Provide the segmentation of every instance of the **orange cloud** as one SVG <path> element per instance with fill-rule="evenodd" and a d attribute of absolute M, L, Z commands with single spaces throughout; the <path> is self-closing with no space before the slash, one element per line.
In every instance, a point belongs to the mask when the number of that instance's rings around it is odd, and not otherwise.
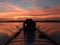
<path fill-rule="evenodd" d="M 26 11 L 24 8 L 16 6 L 12 4 L 8 3 L 0 3 L 0 6 L 4 6 L 10 10 L 4 12 L 0 12 L 0 17 L 4 17 L 4 16 L 8 17 L 8 16 L 12 17 L 14 14 L 14 16 L 17 15 L 25 15 L 23 14 L 27 13 L 27 9 Z"/>
<path fill-rule="evenodd" d="M 9 3 L 8 4 L 6 3 L 0 3 L 0 6 L 2 4 L 3 5 L 12 10 L 10 11 L 6 12 L 8 11 L 4 12 L 0 12 L 0 17 L 9 17 L 22 16 L 41 16 L 54 15 L 60 15 L 60 7 L 59 9 L 60 6 L 52 7 L 44 9 L 32 9 L 34 8 L 30 9 L 27 9 L 27 10 L 21 7 L 19 7 Z"/>
<path fill-rule="evenodd" d="M 30 10 L 31 14 L 39 15 L 37 14 L 42 15 L 60 15 L 60 6 L 55 6 L 57 7 L 51 7 L 44 9 L 40 9 L 34 10 Z"/>

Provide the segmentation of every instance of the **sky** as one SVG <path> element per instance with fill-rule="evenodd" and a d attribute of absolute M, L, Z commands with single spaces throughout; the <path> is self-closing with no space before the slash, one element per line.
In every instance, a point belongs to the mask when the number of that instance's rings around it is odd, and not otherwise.
<path fill-rule="evenodd" d="M 26 16 L 30 15 L 28 16 L 35 15 L 33 16 L 40 15 L 38 16 L 43 15 L 60 15 L 60 0 L 0 0 L 0 14 L 1 16 L 0 17 L 3 17 L 8 16 L 6 17 L 13 15 L 13 16 L 18 15 L 19 16 L 24 15 L 22 16 L 28 15 Z"/>
<path fill-rule="evenodd" d="M 60 0 L 0 0 L 0 2 L 4 3 L 5 2 L 6 2 L 16 5 L 20 7 L 20 6 L 27 9 L 31 7 L 36 6 L 40 8 L 40 7 L 43 8 L 47 8 L 48 7 L 60 5 Z"/>

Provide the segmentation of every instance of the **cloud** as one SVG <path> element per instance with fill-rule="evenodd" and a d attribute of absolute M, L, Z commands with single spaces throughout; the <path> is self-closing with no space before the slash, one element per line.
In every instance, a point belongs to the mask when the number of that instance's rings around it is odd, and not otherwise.
<path fill-rule="evenodd" d="M 6 16 L 17 15 L 21 15 L 26 13 L 28 11 L 24 9 L 25 8 L 19 7 L 18 6 L 8 3 L 1 3 L 0 1 L 0 6 L 3 6 L 8 9 L 8 11 L 2 12 L 0 12 L 0 18 L 2 16 Z"/>
<path fill-rule="evenodd" d="M 5 6 L 7 8 L 11 9 L 11 11 L 23 11 L 25 10 L 21 7 L 19 7 L 10 3 L 1 3 L 0 1 L 0 6 Z"/>
<path fill-rule="evenodd" d="M 10 17 L 15 17 L 15 16 L 43 16 L 44 17 L 44 16 L 48 16 L 48 15 L 52 17 L 53 15 L 56 15 L 53 17 L 58 16 L 59 17 L 60 16 L 60 8 L 57 7 L 57 8 L 48 8 L 48 9 L 40 10 L 40 9 L 39 10 L 38 9 L 37 10 L 31 10 L 31 9 L 30 10 L 28 9 L 28 10 L 24 10 L 24 11 L 11 11 L 11 12 L 0 12 L 0 15 L 4 16 L 5 17 L 6 16 L 6 17 L 9 17 L 10 16 Z M 59 16 L 58 15 L 59 15 Z M 1 16 L 0 17 L 1 17 Z"/>
<path fill-rule="evenodd" d="M 60 7 L 59 9 L 60 6 L 56 6 L 58 7 L 50 7 L 46 9 L 40 9 L 34 10 L 30 10 L 30 13 L 34 15 L 35 14 L 36 15 L 40 14 L 38 15 L 60 15 Z"/>
<path fill-rule="evenodd" d="M 38 8 L 34 7 L 30 9 L 25 9 L 21 7 L 8 3 L 2 3 L 0 2 L 1 7 L 3 5 L 8 9 L 11 11 L 1 12 L 0 13 L 0 17 L 9 17 L 22 16 L 41 16 L 54 15 L 60 15 L 60 5 L 54 6 L 56 7 L 52 6 L 54 7 L 49 7 L 45 9 Z M 33 1 L 34 1 L 35 0 L 33 0 Z"/>

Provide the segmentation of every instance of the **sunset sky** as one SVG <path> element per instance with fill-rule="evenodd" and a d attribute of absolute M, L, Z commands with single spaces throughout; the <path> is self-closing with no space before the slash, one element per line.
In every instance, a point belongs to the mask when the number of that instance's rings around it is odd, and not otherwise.
<path fill-rule="evenodd" d="M 28 15 L 26 16 L 31 16 L 34 15 L 32 16 L 40 15 L 38 16 L 42 15 L 40 16 L 45 15 L 55 15 L 53 17 L 56 15 L 58 15 L 59 18 L 60 12 L 60 0 L 0 0 L 0 17 L 7 17 L 11 16 L 12 17 L 17 16 L 21 16 L 24 15 L 22 16 Z"/>
<path fill-rule="evenodd" d="M 13 19 L 19 19 L 20 20 L 20 18 L 23 18 L 22 20 L 25 19 L 24 17 L 33 18 L 34 20 L 36 20 L 36 18 L 38 18 L 37 20 L 39 19 L 40 20 L 41 19 L 42 20 L 42 19 L 45 20 L 45 19 L 48 19 L 49 20 L 49 19 L 52 20 L 52 19 L 60 20 L 60 0 L 0 0 L 0 22 L 1 20 L 4 20 L 8 18 L 11 20 L 11 19 L 13 20 Z M 23 25 L 22 25 L 22 23 L 20 24 L 20 23 L 0 23 L 0 33 L 8 34 L 10 36 L 16 33 L 18 30 L 21 30 L 18 28 L 15 27 L 18 26 L 22 28 Z M 60 23 L 37 23 L 37 27 L 39 27 L 42 31 L 44 31 L 45 33 L 49 35 L 52 35 L 53 32 L 55 32 L 57 33 L 60 32 Z M 59 40 L 60 38 L 59 39 L 57 38 L 55 38 Z M 58 37 L 60 37 L 60 35 Z M 34 18 L 33 18 L 34 17 Z M 57 37 L 57 36 L 56 36 Z"/>

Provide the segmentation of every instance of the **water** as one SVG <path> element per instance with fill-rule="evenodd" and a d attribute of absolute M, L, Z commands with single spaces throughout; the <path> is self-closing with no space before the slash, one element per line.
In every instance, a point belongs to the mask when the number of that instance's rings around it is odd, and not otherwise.
<path fill-rule="evenodd" d="M 12 37 L 15 33 L 17 33 L 19 30 L 18 28 L 16 28 L 16 26 L 19 26 L 19 28 L 22 28 L 22 26 L 23 24 L 22 23 L 0 23 L 0 33 L 7 34 L 9 36 L 9 38 Z M 49 36 L 53 34 L 53 32 L 55 32 L 57 33 L 60 32 L 60 23 L 37 23 L 37 26 L 36 27 L 39 28 L 42 31 Z M 12 42 L 9 43 L 9 45 L 13 44 L 12 45 L 19 45 L 20 44 L 20 45 L 24 45 L 24 34 L 22 30 L 21 34 L 18 37 L 16 37 L 17 39 L 13 39 Z M 40 39 L 38 37 L 39 36 L 39 33 L 36 32 L 36 36 L 35 35 L 36 39 Z M 42 45 L 45 45 L 43 43 L 41 44 L 41 42 L 38 42 L 38 41 L 36 42 L 36 41 L 33 44 L 35 44 L 36 43 L 36 45 L 38 44 L 39 45 L 39 43 Z M 14 42 L 14 40 L 21 40 L 22 39 L 22 42 Z M 52 38 L 54 38 L 53 36 Z M 7 40 L 4 40 L 7 41 Z M 57 38 L 56 38 L 57 39 Z M 58 40 L 57 40 L 58 41 Z M 49 44 L 49 43 L 48 44 Z"/>

